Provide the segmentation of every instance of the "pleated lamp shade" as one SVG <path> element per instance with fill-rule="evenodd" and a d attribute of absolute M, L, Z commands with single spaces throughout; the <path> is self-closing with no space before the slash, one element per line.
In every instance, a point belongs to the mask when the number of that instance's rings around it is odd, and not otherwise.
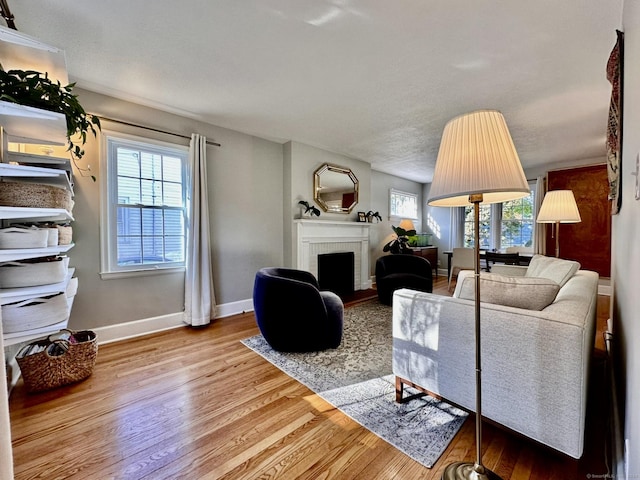
<path fill-rule="evenodd" d="M 538 215 L 536 221 L 538 223 L 577 223 L 581 222 L 581 217 L 575 199 L 573 192 L 570 190 L 554 190 L 546 193 Z"/>
<path fill-rule="evenodd" d="M 530 189 L 504 118 L 500 112 L 493 110 L 481 110 L 459 116 L 449 121 L 444 129 L 428 201 L 428 205 L 450 207 L 470 205 L 469 195 L 483 194 L 482 204 L 495 203 L 521 198 L 530 194 Z"/>

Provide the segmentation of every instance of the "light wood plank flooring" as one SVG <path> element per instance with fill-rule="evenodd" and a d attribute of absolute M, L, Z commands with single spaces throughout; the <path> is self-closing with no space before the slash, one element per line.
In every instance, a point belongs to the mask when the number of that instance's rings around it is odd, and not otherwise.
<path fill-rule="evenodd" d="M 438 479 L 447 463 L 460 460 L 473 461 L 475 454 L 473 415 L 466 422 L 433 469 L 425 468 L 365 429 L 243 345 L 239 341 L 258 333 L 252 313 L 221 319 L 204 329 L 183 328 L 100 347 L 95 371 L 88 381 L 37 395 L 27 394 L 21 380 L 11 395 L 10 404 L 16 479 L 241 479 Z M 589 409 L 587 451 L 579 462 L 488 424 L 483 429 L 484 464 L 505 479 L 572 480 L 605 473 L 605 426 L 606 400 L 603 391 L 603 354 L 596 349 Z M 608 297 L 600 298 L 600 327 L 608 316 Z M 447 295 L 446 280 L 441 275 L 434 292 Z"/>

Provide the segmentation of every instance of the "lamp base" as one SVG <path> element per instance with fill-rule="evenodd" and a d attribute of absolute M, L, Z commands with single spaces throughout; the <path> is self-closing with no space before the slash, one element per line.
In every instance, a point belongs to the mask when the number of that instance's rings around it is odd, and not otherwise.
<path fill-rule="evenodd" d="M 502 480 L 499 476 L 485 467 L 468 462 L 456 462 L 447 466 L 442 475 L 442 480 Z"/>

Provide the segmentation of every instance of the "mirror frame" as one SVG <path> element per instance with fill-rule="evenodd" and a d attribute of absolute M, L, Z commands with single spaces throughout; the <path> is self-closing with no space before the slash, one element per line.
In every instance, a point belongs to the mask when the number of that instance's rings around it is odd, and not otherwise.
<path fill-rule="evenodd" d="M 342 167 L 324 162 L 314 173 L 314 199 L 325 212 L 336 213 L 342 213 L 347 214 L 351 212 L 357 204 L 359 199 L 359 181 L 351 169 Z M 353 182 L 353 187 L 354 199 L 352 203 L 349 207 L 342 207 L 338 210 L 327 205 L 320 195 L 320 176 L 326 172 L 333 172 L 347 175 L 349 179 Z"/>

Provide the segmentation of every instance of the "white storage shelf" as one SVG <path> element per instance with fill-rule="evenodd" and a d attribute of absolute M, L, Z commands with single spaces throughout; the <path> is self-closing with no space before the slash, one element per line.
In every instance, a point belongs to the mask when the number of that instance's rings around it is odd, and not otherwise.
<path fill-rule="evenodd" d="M 37 248 L 13 249 L 0 249 L 0 263 L 4 262 L 49 256 L 57 255 L 69 251 L 74 245 L 73 243 L 66 245 L 61 245 L 49 247 Z"/>
<path fill-rule="evenodd" d="M 58 168 L 51 168 L 23 165 L 18 165 L 6 163 L 0 163 L 0 177 L 13 178 L 18 178 L 22 181 L 36 182 L 65 188 L 73 194 L 73 185 L 66 170 Z M 14 161 L 20 161 L 20 158 L 14 158 L 14 154 L 10 153 L 5 156 Z M 62 165 L 70 160 L 58 159 Z M 52 157 L 42 157 L 51 161 Z"/>
<path fill-rule="evenodd" d="M 69 268 L 68 274 L 64 281 L 59 283 L 39 286 L 8 289 L 0 289 L 0 305 L 23 301 L 31 298 L 52 295 L 66 291 L 69 283 L 75 271 L 75 268 Z M 3 338 L 5 346 L 26 342 L 45 336 L 67 327 L 68 321 L 68 317 L 64 321 L 51 325 L 24 331 L 4 334 Z"/>
<path fill-rule="evenodd" d="M 18 143 L 36 143 L 62 145 L 67 144 L 67 137 L 66 120 L 63 114 L 3 101 L 0 101 L 0 123 L 4 128 L 10 139 L 7 140 Z"/>
<path fill-rule="evenodd" d="M 75 268 L 69 268 L 66 278 L 62 282 L 51 284 L 29 287 L 12 288 L 0 289 L 0 305 L 22 301 L 31 298 L 51 295 L 66 291 L 67 286 L 75 271 Z"/>
<path fill-rule="evenodd" d="M 66 122 L 63 115 L 0 101 L 0 122 L 6 135 L 0 147 L 4 149 L 6 140 L 21 142 L 24 138 L 31 142 L 62 145 L 66 144 Z M 65 169 L 26 165 L 16 165 L 0 162 L 0 178 L 18 178 L 22 181 L 34 181 L 62 186 L 73 194 L 72 185 Z M 7 220 L 11 222 L 30 221 L 44 221 L 65 222 L 72 221 L 73 217 L 69 211 L 63 209 L 14 207 L 0 206 L 0 221 Z M 64 281 L 56 284 L 8 289 L 0 289 L 0 305 L 21 301 L 31 298 L 65 292 L 75 269 L 69 268 L 68 274 Z M 72 248 L 73 244 L 31 249 L 0 249 L 0 262 L 54 255 L 65 252 Z M 55 332 L 62 328 L 67 328 L 68 318 L 62 322 L 33 330 L 4 334 L 3 339 L 5 346 L 31 341 Z M 5 155 L 2 151 L 3 162 L 27 160 L 20 154 Z M 38 163 L 48 163 L 37 157 Z"/>
<path fill-rule="evenodd" d="M 64 321 L 51 325 L 27 331 L 7 334 L 3 334 L 3 340 L 5 347 L 17 344 L 29 342 L 46 336 L 59 331 L 61 329 L 67 328 L 68 324 L 68 319 L 64 320 Z"/>
<path fill-rule="evenodd" d="M 51 221 L 73 221 L 73 217 L 71 213 L 65 209 L 43 208 L 19 207 L 12 207 L 0 206 L 0 220 L 4 219 L 17 221 L 21 220 L 42 221 L 50 220 Z"/>

